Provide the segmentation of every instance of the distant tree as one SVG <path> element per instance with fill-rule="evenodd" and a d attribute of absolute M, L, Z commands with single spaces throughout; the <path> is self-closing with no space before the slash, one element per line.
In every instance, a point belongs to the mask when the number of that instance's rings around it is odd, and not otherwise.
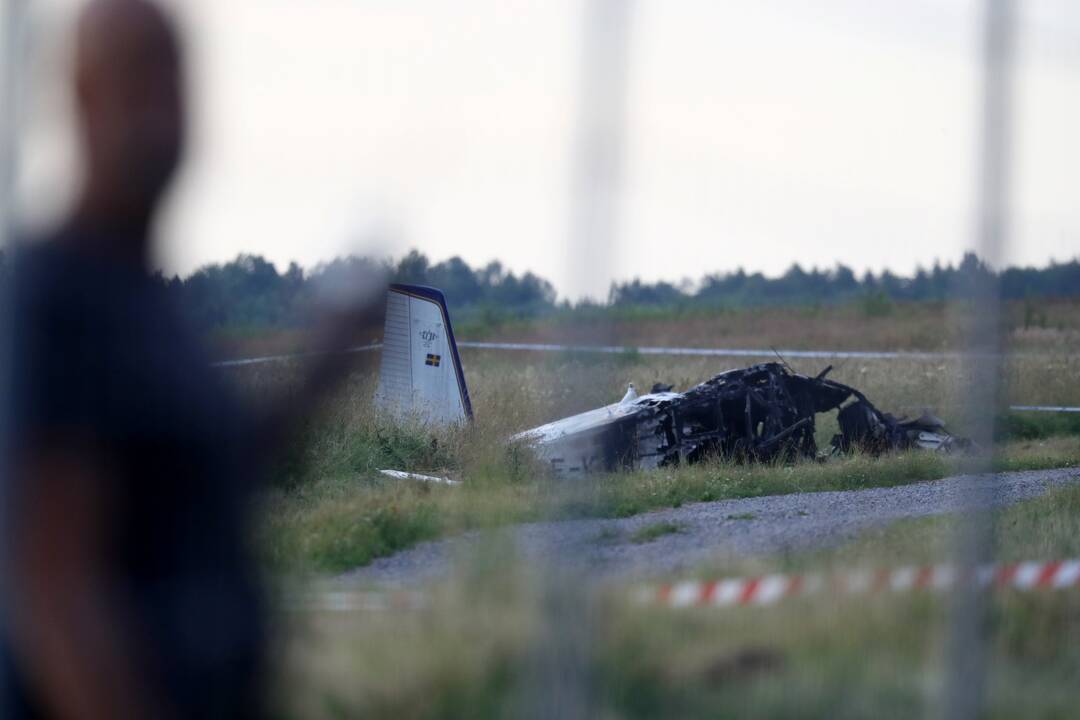
<path fill-rule="evenodd" d="M 395 274 L 395 279 L 400 282 L 415 284 L 428 284 L 428 278 L 427 276 L 429 264 L 427 257 L 421 254 L 417 250 L 413 250 L 399 262 Z"/>
<path fill-rule="evenodd" d="M 859 289 L 859 284 L 853 271 L 849 268 L 839 263 L 831 274 L 830 282 L 834 290 L 834 295 L 838 297 L 850 297 L 856 295 Z"/>
<path fill-rule="evenodd" d="M 675 305 L 681 303 L 686 297 L 678 288 L 668 282 L 660 282 L 653 284 L 646 284 L 635 278 L 632 282 L 623 284 L 613 283 L 610 289 L 608 301 L 610 305 Z"/>
<path fill-rule="evenodd" d="M 478 275 L 459 257 L 455 256 L 446 261 L 432 266 L 427 272 L 427 277 L 429 284 L 440 288 L 449 300 L 459 304 L 468 305 L 480 302 L 483 298 L 483 292 Z"/>

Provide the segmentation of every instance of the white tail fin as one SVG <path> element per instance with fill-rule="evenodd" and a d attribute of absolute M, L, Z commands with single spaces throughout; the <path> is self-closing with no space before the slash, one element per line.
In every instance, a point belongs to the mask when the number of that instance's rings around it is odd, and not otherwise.
<path fill-rule="evenodd" d="M 444 296 L 441 291 L 429 287 L 393 284 L 388 291 L 378 401 L 379 406 L 399 417 L 446 425 L 472 417 L 472 409 Z"/>

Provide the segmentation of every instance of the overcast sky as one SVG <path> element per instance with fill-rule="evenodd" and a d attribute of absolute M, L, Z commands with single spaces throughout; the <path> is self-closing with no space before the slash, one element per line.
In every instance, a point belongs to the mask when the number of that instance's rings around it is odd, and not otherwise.
<path fill-rule="evenodd" d="M 938 259 L 954 261 L 972 244 L 977 135 L 979 4 L 973 0 L 815 0 L 635 0 L 630 42 L 627 126 L 618 254 L 584 286 L 573 285 L 567 243 L 582 61 L 583 3 L 579 0 L 176 0 L 173 4 L 187 31 L 195 131 L 189 161 L 162 221 L 160 262 L 168 272 L 188 273 L 199 265 L 247 252 L 265 255 L 283 268 L 291 259 L 309 267 L 343 253 L 375 250 L 396 255 L 415 247 L 437 260 L 459 254 L 474 266 L 497 258 L 516 271 L 532 270 L 553 280 L 562 294 L 605 296 L 610 278 L 677 279 L 740 267 L 777 275 L 792 263 L 907 272 Z M 1012 263 L 1039 265 L 1080 255 L 1080 4 L 1067 0 L 1025 1 L 1019 29 Z M 74 176 L 59 40 L 77 0 L 35 0 L 33 96 L 28 106 L 20 189 L 26 217 L 37 223 L 61 211 Z"/>

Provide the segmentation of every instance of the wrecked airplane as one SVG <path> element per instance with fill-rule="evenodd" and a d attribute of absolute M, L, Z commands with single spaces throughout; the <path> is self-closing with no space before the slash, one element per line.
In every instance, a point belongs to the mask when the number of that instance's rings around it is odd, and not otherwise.
<path fill-rule="evenodd" d="M 815 438 L 817 414 L 838 410 L 839 432 L 833 437 L 827 454 L 845 453 L 855 449 L 873 454 L 916 447 L 949 452 L 965 444 L 948 433 L 941 421 L 927 414 L 916 420 L 897 419 L 877 409 L 861 392 L 849 386 L 826 379 L 831 366 L 814 378 L 795 373 L 781 363 L 772 362 L 724 372 L 682 393 L 663 391 L 637 396 L 631 392 L 619 403 L 563 419 L 516 435 L 513 439 L 528 442 L 557 474 L 573 475 L 594 471 L 671 466 L 716 457 L 745 461 L 771 462 L 820 457 Z"/>
<path fill-rule="evenodd" d="M 526 443 L 561 477 L 639 468 L 647 469 L 690 463 L 713 457 L 762 462 L 787 461 L 857 451 L 875 454 L 914 447 L 946 452 L 966 447 L 968 443 L 949 434 L 940 420 L 928 414 L 914 420 L 898 419 L 877 409 L 858 389 L 827 379 L 831 365 L 814 377 L 797 374 L 781 362 L 772 362 L 727 371 L 683 392 L 673 392 L 671 386 L 658 385 L 648 394 L 638 395 L 632 384 L 620 402 L 549 423 L 513 436 L 510 441 Z M 390 287 L 378 400 L 380 407 L 400 416 L 420 417 L 443 424 L 471 417 L 471 406 L 445 300 L 440 290 L 395 284 Z M 828 450 L 820 453 L 815 438 L 817 414 L 836 411 L 840 432 L 833 437 Z"/>

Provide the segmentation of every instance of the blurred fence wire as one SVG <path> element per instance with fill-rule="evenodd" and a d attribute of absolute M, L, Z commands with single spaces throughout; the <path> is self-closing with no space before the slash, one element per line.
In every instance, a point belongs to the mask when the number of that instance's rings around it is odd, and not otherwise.
<path fill-rule="evenodd" d="M 967 334 L 966 426 L 979 449 L 967 467 L 968 478 L 964 488 L 966 507 L 956 531 L 954 553 L 956 566 L 969 572 L 993 559 L 993 518 L 986 504 L 996 490 L 993 468 L 994 423 L 1001 395 L 1000 295 L 997 278 L 985 273 L 978 282 L 974 301 L 980 312 L 971 314 Z M 985 0 L 981 42 L 981 99 L 978 140 L 977 210 L 975 248 L 979 256 L 992 265 L 999 265 L 1006 256 L 1010 211 L 1010 162 L 1013 109 L 1013 65 L 1015 8 L 1012 0 Z M 944 711 L 947 717 L 963 720 L 983 715 L 987 673 L 986 600 L 974 582 L 962 583 L 951 607 Z"/>
<path fill-rule="evenodd" d="M 635 3 L 631 0 L 589 0 L 583 5 L 584 17 L 581 74 L 579 84 L 577 141 L 573 150 L 568 244 L 566 255 L 571 296 L 583 296 L 591 287 L 606 286 L 613 280 L 619 236 L 620 205 L 627 121 L 627 97 L 632 19 Z"/>
<path fill-rule="evenodd" d="M 619 242 L 619 222 L 626 121 L 630 35 L 635 4 L 632 0 L 588 0 L 583 5 L 583 22 L 578 110 L 577 144 L 573 149 L 570 208 L 566 250 L 567 272 L 571 293 L 582 297 L 592 288 L 612 282 Z M 589 673 L 592 640 L 596 637 L 592 613 L 594 598 L 588 582 L 582 582 L 581 571 L 566 568 L 557 546 L 549 547 L 540 567 L 541 624 L 545 627 L 533 652 L 530 677 L 522 695 L 528 717 L 594 718 L 597 693 Z M 598 340 L 610 343 L 611 327 L 598 329 Z M 563 514 L 563 508 L 555 507 L 555 515 Z"/>

